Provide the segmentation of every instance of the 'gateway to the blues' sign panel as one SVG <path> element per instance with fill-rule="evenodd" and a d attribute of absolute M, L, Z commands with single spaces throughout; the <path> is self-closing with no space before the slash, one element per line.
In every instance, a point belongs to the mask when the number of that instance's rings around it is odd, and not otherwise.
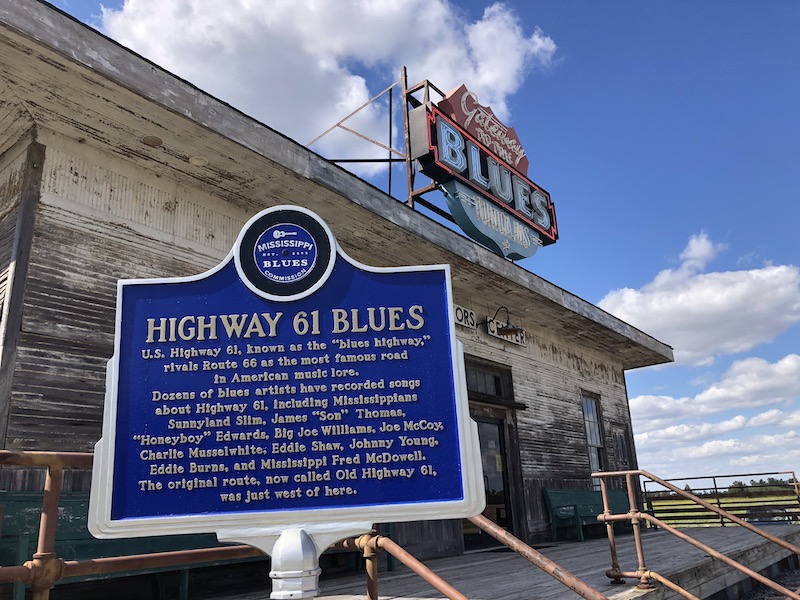
<path fill-rule="evenodd" d="M 116 348 L 109 366 L 103 438 L 97 447 L 91 509 L 93 534 L 107 536 L 206 531 L 256 522 L 268 525 L 349 520 L 398 520 L 475 515 L 482 510 L 483 492 L 474 426 L 469 419 L 463 380 L 463 364 L 454 331 L 448 266 L 377 269 L 355 263 L 339 250 L 330 230 L 317 216 L 303 209 L 283 207 L 262 212 L 246 224 L 231 254 L 217 269 L 189 278 L 120 281 L 118 292 Z"/>
<path fill-rule="evenodd" d="M 466 234 L 503 257 L 518 260 L 532 256 L 540 246 L 556 243 L 558 236 L 554 207 L 548 192 L 527 178 L 528 160 L 514 129 L 500 122 L 489 107 L 480 105 L 475 94 L 462 85 L 448 94 L 438 105 L 424 104 L 412 110 L 409 115 L 411 157 L 417 160 L 422 172 L 441 185 L 452 216 Z"/>

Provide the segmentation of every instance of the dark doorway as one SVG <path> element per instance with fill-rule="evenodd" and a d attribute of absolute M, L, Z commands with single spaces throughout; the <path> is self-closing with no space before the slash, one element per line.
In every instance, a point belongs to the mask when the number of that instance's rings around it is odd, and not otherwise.
<path fill-rule="evenodd" d="M 502 420 L 477 420 L 486 498 L 486 508 L 482 514 L 504 528 L 509 529 L 510 517 L 507 469 L 508 462 L 505 452 L 505 444 Z M 476 550 L 500 546 L 499 542 L 473 525 L 468 521 L 464 521 L 464 537 L 465 551 Z"/>

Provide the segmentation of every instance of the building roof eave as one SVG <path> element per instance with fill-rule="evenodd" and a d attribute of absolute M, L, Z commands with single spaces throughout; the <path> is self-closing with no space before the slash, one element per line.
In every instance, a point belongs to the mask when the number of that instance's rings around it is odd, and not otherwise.
<path fill-rule="evenodd" d="M 0 48 L 5 61 L 0 65 L 1 95 L 15 100 L 16 121 L 21 119 L 115 154 L 191 185 L 209 188 L 228 201 L 253 212 L 280 202 L 303 202 L 326 219 L 338 218 L 343 223 L 336 233 L 348 253 L 360 260 L 368 257 L 385 265 L 446 263 L 453 264 L 455 297 L 499 298 L 532 327 L 610 355 L 626 369 L 672 362 L 672 348 L 586 301 L 491 252 L 407 206 L 285 136 L 193 86 L 52 7 L 35 0 L 20 0 L 0 6 Z M 156 127 L 165 139 L 165 146 L 155 151 L 141 146 L 141 135 Z M 202 170 L 186 161 L 193 153 L 209 157 L 209 167 Z M 376 254 L 373 240 L 380 239 L 384 247 Z"/>

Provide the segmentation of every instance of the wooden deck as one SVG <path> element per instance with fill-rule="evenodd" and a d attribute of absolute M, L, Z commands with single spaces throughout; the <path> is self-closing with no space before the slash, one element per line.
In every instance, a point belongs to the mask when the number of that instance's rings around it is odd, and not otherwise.
<path fill-rule="evenodd" d="M 428 561 L 426 565 L 472 600 L 571 599 L 580 597 L 522 558 L 508 551 L 493 551 Z M 648 531 L 643 534 L 644 555 L 647 568 L 668 577 L 701 598 L 706 598 L 744 578 L 720 561 L 662 531 Z M 670 600 L 679 596 L 661 587 L 649 592 L 636 591 L 634 579 L 623 585 L 611 585 L 604 572 L 611 566 L 607 539 L 601 538 L 579 543 L 560 543 L 538 549 L 543 554 L 602 593 L 611 600 L 625 600 L 644 596 L 649 600 Z M 700 541 L 756 570 L 762 570 L 788 556 L 789 552 L 742 528 L 735 527 L 691 529 L 691 533 Z M 380 572 L 379 591 L 381 600 L 403 599 L 407 600 L 440 599 L 445 598 L 405 567 L 399 566 L 395 572 Z M 365 576 L 360 573 L 338 577 L 321 577 L 321 600 L 365 600 Z M 638 566 L 632 534 L 617 537 L 620 566 L 623 571 L 635 571 Z M 800 525 L 769 525 L 766 530 L 796 545 L 800 545 Z M 252 600 L 268 598 L 268 589 L 227 597 L 219 600 Z"/>

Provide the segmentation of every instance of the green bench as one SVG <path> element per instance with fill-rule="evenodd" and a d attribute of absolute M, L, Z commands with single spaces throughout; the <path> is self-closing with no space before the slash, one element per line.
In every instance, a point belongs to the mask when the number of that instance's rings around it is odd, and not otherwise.
<path fill-rule="evenodd" d="M 572 490 L 544 488 L 543 492 L 546 505 L 550 516 L 551 538 L 553 542 L 557 541 L 557 531 L 559 527 L 575 527 L 578 541 L 584 541 L 583 527 L 591 525 L 598 525 L 597 515 L 601 514 L 604 510 L 601 492 L 597 490 Z M 629 503 L 626 491 L 622 490 L 608 490 L 609 503 L 612 514 L 623 514 L 629 512 Z"/>
<path fill-rule="evenodd" d="M 65 560 L 77 560 L 216 547 L 221 547 L 214 534 L 201 534 L 103 540 L 95 539 L 87 529 L 88 503 L 88 493 L 63 492 L 60 498 L 56 529 L 55 552 L 58 557 Z M 30 559 L 36 551 L 42 503 L 42 493 L 0 491 L 0 565 L 7 566 L 21 565 Z M 82 577 L 65 578 L 62 582 L 69 583 L 134 575 L 152 575 L 153 597 L 160 600 L 164 597 L 159 574 L 170 571 L 180 573 L 180 600 L 188 599 L 188 569 L 225 564 L 228 560 L 175 567 L 147 567 L 135 571 L 101 574 Z M 13 600 L 25 600 L 25 585 L 18 581 L 14 586 Z M 261 556 L 235 560 L 268 560 Z"/>

